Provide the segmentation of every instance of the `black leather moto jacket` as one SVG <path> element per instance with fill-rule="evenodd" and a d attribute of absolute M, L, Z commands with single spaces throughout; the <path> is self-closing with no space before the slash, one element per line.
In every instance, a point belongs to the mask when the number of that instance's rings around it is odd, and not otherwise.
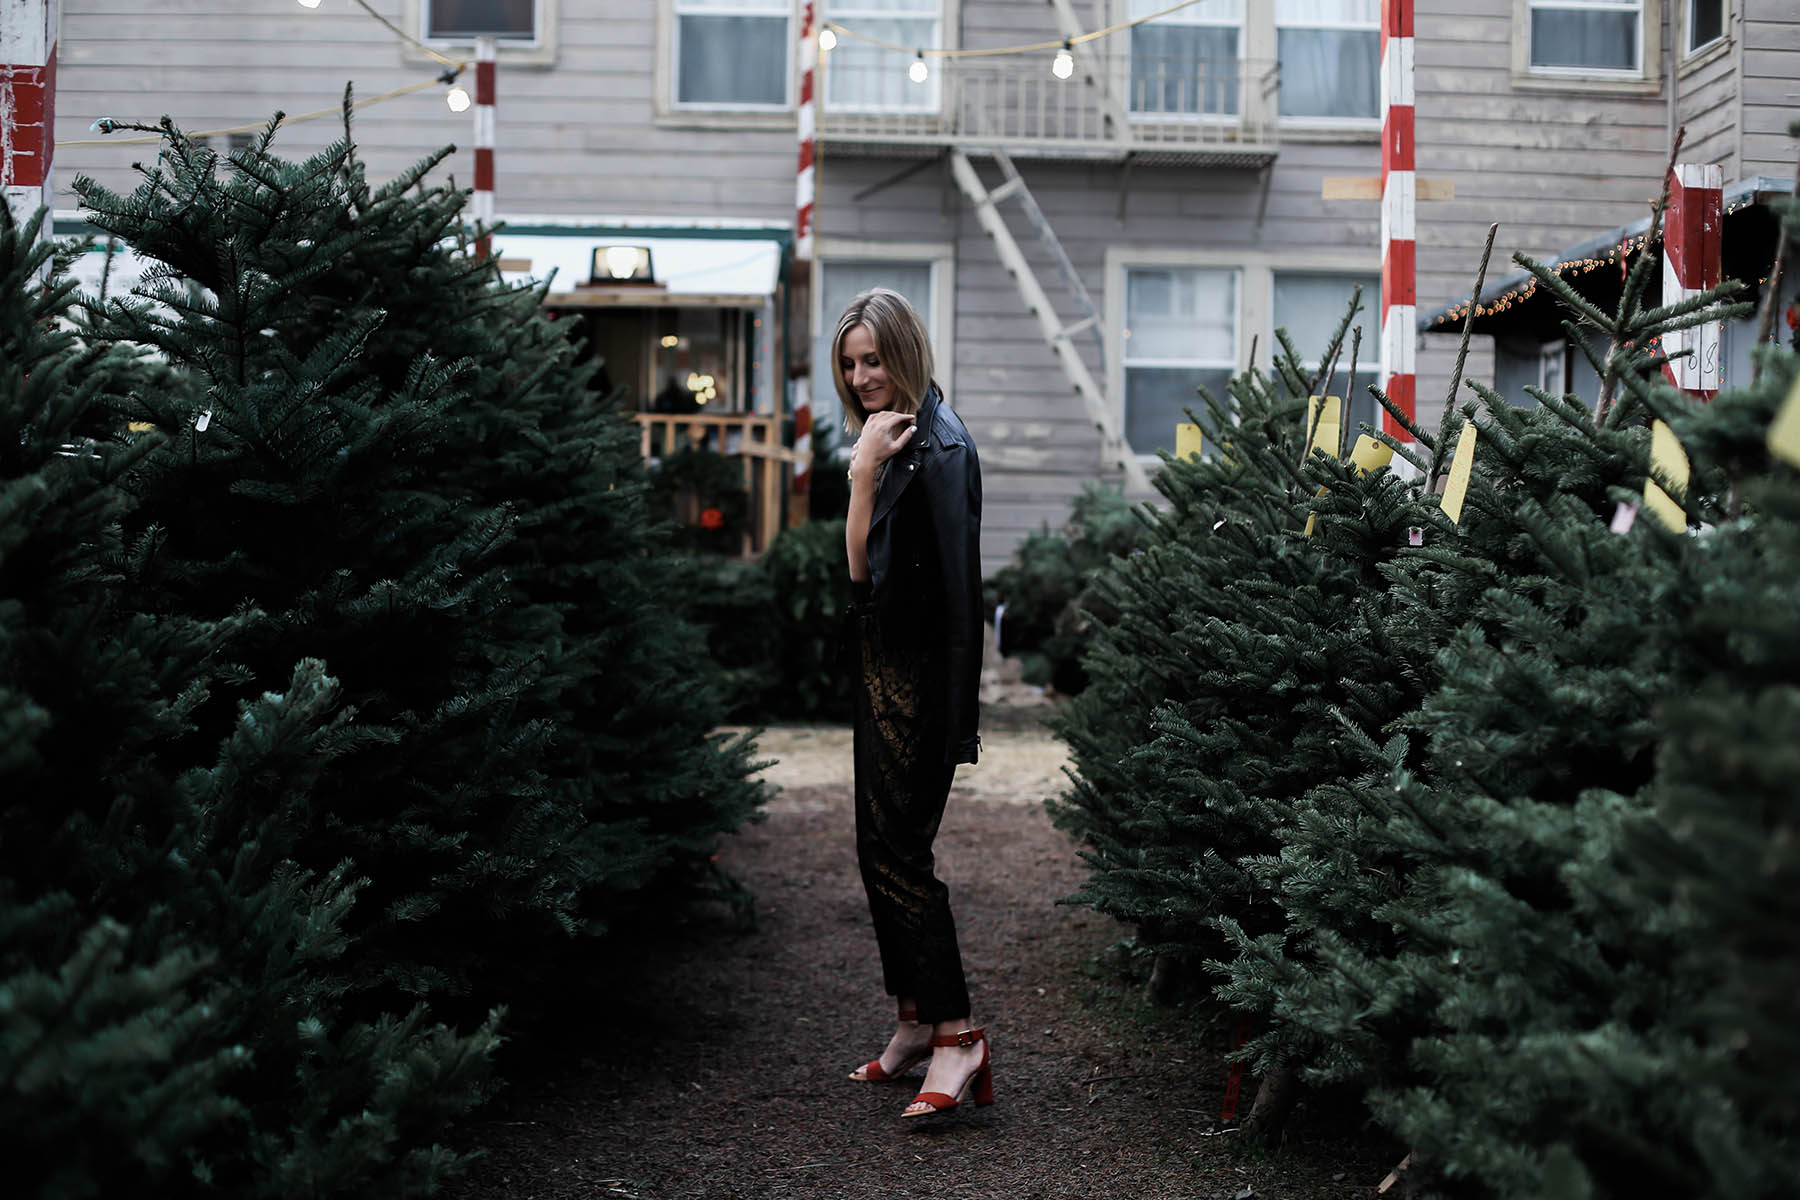
<path fill-rule="evenodd" d="M 877 492 L 866 542 L 872 593 L 884 630 L 924 638 L 927 652 L 939 645 L 947 661 L 947 693 L 940 699 L 947 717 L 946 763 L 974 763 L 978 754 L 978 695 L 984 632 L 980 561 L 981 479 L 976 447 L 966 428 L 933 383 L 921 407 L 911 442 L 891 458 Z"/>

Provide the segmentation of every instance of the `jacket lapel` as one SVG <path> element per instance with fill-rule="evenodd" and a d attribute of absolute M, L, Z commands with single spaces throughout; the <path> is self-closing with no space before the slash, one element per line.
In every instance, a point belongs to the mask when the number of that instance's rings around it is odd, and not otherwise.
<path fill-rule="evenodd" d="M 878 492 L 870 523 L 871 527 L 880 522 L 892 509 L 906 488 L 917 474 L 917 468 L 924 449 L 929 446 L 929 438 L 941 396 L 934 385 L 929 391 L 917 416 L 914 435 L 906 449 L 892 457 Z"/>

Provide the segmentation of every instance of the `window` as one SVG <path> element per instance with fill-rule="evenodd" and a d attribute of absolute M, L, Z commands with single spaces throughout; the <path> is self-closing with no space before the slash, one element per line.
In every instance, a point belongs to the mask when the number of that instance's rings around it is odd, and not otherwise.
<path fill-rule="evenodd" d="M 1379 11 L 1377 0 L 1276 0 L 1277 52 L 1281 84 L 1279 112 L 1282 116 L 1318 118 L 1378 118 L 1380 114 L 1380 74 Z"/>
<path fill-rule="evenodd" d="M 1123 343 L 1125 439 L 1138 454 L 1153 454 L 1158 448 L 1173 450 L 1176 424 L 1188 421 L 1182 410 L 1190 407 L 1204 423 L 1208 414 L 1195 389 L 1203 385 L 1218 400 L 1226 401 L 1226 387 L 1238 364 L 1238 270 L 1189 267 L 1132 267 L 1125 269 L 1125 323 Z"/>
<path fill-rule="evenodd" d="M 428 40 L 447 40 L 466 41 L 477 36 L 493 36 L 502 41 L 537 42 L 540 15 L 537 0 L 423 0 L 424 37 Z"/>
<path fill-rule="evenodd" d="M 934 265 L 931 261 L 892 259 L 821 259 L 819 271 L 817 329 L 820 335 L 814 346 L 812 374 L 812 399 L 816 424 L 825 421 L 840 409 L 834 382 L 838 370 L 829 355 L 838 319 L 853 298 L 869 288 L 884 287 L 896 291 L 908 300 L 925 321 L 932 338 L 936 376 L 943 381 L 949 375 L 948 346 L 934 318 L 936 294 Z"/>
<path fill-rule="evenodd" d="M 1724 35 L 1726 19 L 1726 0 L 1686 0 L 1686 52 L 1690 55 L 1720 40 Z"/>
<path fill-rule="evenodd" d="M 1320 383 L 1321 393 L 1346 397 L 1348 445 L 1363 422 L 1379 429 L 1379 406 L 1367 390 L 1369 385 L 1379 383 L 1380 275 L 1276 271 L 1273 280 L 1272 310 L 1274 328 L 1286 330 L 1303 358 L 1302 365 L 1312 371 L 1321 367 L 1318 357 L 1347 310 L 1354 285 L 1361 284 L 1360 309 L 1341 346 L 1331 380 Z M 1363 335 L 1357 352 L 1355 378 L 1349 378 L 1354 334 L 1359 328 Z"/>
<path fill-rule="evenodd" d="M 1129 105 L 1131 113 L 1153 117 L 1233 116 L 1239 113 L 1244 11 L 1244 0 L 1199 0 L 1194 5 L 1130 30 L 1130 60 Z M 1165 0 L 1131 0 L 1129 14 L 1135 19 L 1169 7 Z"/>
<path fill-rule="evenodd" d="M 1531 70 L 1586 74 L 1638 74 L 1642 72 L 1644 0 L 1529 0 L 1528 64 Z"/>
<path fill-rule="evenodd" d="M 935 110 L 938 106 L 940 79 L 946 60 L 932 60 L 926 83 L 914 83 L 906 74 L 915 57 L 853 38 L 842 38 L 828 56 L 825 72 L 826 106 L 840 112 Z M 869 36 L 897 46 L 932 47 L 942 45 L 940 0 L 834 0 L 827 6 L 827 17 Z"/>
<path fill-rule="evenodd" d="M 727 109 L 785 108 L 789 101 L 791 33 L 789 0 L 675 0 L 674 43 L 675 78 L 674 99 L 677 105 Z"/>

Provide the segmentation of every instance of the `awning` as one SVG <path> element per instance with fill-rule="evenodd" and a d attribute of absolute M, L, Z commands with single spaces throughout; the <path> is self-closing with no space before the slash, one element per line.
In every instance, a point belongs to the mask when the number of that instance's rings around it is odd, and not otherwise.
<path fill-rule="evenodd" d="M 1791 183 L 1760 175 L 1726 186 L 1721 197 L 1725 220 L 1721 241 L 1724 277 L 1755 285 L 1767 272 L 1775 246 L 1776 220 L 1766 201 L 1791 193 Z M 1564 251 L 1548 264 L 1584 298 L 1607 312 L 1617 305 L 1626 267 L 1645 249 L 1660 257 L 1660 236 L 1649 240 L 1650 216 L 1589 239 Z M 1531 336 L 1546 340 L 1562 336 L 1562 322 L 1566 314 L 1553 295 L 1532 273 L 1520 270 L 1484 287 L 1476 300 L 1473 333 Z M 1427 333 L 1460 333 L 1471 306 L 1466 294 L 1464 299 L 1418 318 L 1418 329 Z"/>
<path fill-rule="evenodd" d="M 694 230 L 690 236 L 662 228 L 650 237 L 641 229 L 529 225 L 503 227 L 493 238 L 494 253 L 501 261 L 503 278 L 515 283 L 554 274 L 545 303 L 557 307 L 651 307 L 680 306 L 762 308 L 776 291 L 786 245 L 785 232 L 725 229 Z M 590 284 L 595 250 L 614 245 L 645 247 L 650 253 L 653 282 L 646 284 Z"/>

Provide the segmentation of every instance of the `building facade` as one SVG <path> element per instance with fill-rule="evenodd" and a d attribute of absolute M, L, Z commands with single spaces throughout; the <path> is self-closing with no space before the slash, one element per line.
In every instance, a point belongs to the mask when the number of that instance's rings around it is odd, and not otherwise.
<path fill-rule="evenodd" d="M 334 106 L 348 80 L 363 99 L 422 81 L 471 53 L 470 29 L 499 30 L 496 195 L 502 257 L 535 275 L 559 263 L 556 302 L 582 313 L 613 377 L 643 409 L 781 414 L 794 403 L 797 368 L 810 363 L 818 424 L 837 413 L 820 338 L 851 294 L 879 283 L 909 295 L 931 323 L 942 383 L 981 447 L 987 498 L 985 568 L 996 569 L 1023 535 L 1058 520 L 1086 481 L 1126 482 L 1119 450 L 1153 463 L 1195 391 L 1268 356 L 1278 326 L 1315 354 L 1358 283 L 1365 293 L 1356 396 L 1374 376 L 1379 326 L 1380 202 L 1326 198 L 1325 181 L 1380 173 L 1380 0 L 1200 0 L 1151 21 L 1084 38 L 1168 8 L 1172 0 L 818 0 L 837 40 L 820 62 L 814 258 L 793 259 L 802 0 L 371 0 L 368 7 L 429 50 L 407 41 L 348 0 L 66 0 L 57 104 L 59 207 L 77 172 L 126 188 L 144 150 L 88 132 L 94 120 L 171 117 L 188 130 L 221 129 Z M 1417 174 L 1455 193 L 1417 206 L 1420 313 L 1468 298 L 1488 223 L 1500 221 L 1492 280 L 1515 249 L 1543 258 L 1645 214 L 1678 126 L 1688 127 L 1685 160 L 1723 162 L 1726 179 L 1792 173 L 1795 147 L 1785 134 L 1800 51 L 1800 7 L 1791 0 L 1416 0 Z M 471 180 L 470 121 L 430 87 L 358 111 L 356 137 L 374 175 L 390 176 L 445 142 L 459 145 L 443 169 Z M 1457 336 L 1421 335 L 1418 406 L 1428 422 L 1442 403 Z M 610 277 L 594 254 L 612 245 L 650 250 L 650 286 Z M 341 134 L 335 119 L 294 122 L 278 144 L 296 156 Z M 1480 337 L 1470 371 L 1485 378 L 1494 366 L 1492 338 Z"/>

